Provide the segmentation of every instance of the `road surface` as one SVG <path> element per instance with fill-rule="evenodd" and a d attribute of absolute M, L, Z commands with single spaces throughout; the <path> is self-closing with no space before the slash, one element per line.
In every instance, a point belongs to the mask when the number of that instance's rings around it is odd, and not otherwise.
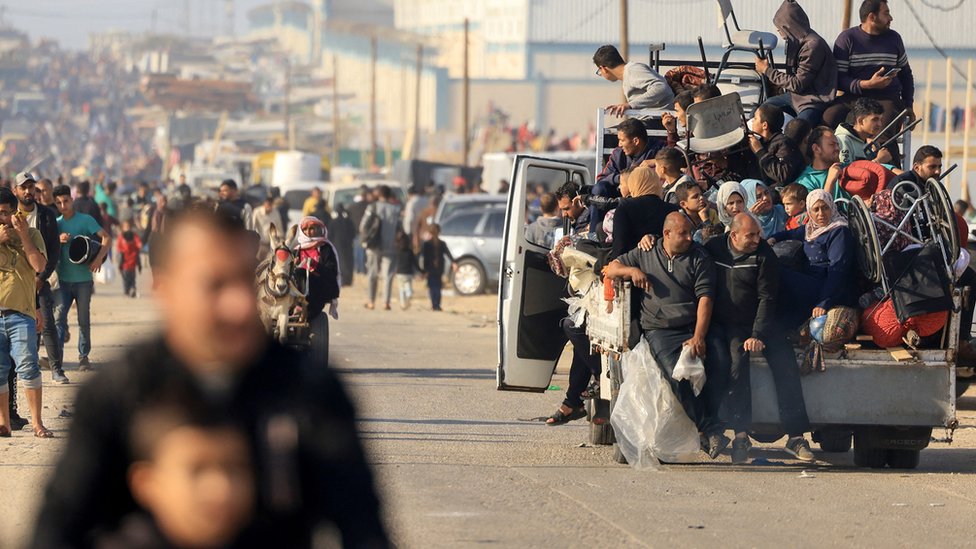
<path fill-rule="evenodd" d="M 612 462 L 610 448 L 587 446 L 587 425 L 580 421 L 559 428 L 521 420 L 552 413 L 562 398 L 561 390 L 538 394 L 495 392 L 495 296 L 445 299 L 445 312 L 431 312 L 421 290 L 409 311 L 368 311 L 364 309 L 361 279 L 355 288 L 344 290 L 340 320 L 332 324 L 333 366 L 340 371 L 358 405 L 362 432 L 377 476 L 392 537 L 399 547 L 658 547 L 747 546 L 751 547 L 900 546 L 959 546 L 976 544 L 971 529 L 976 502 L 976 388 L 960 401 L 959 426 L 952 446 L 936 442 L 924 451 L 917 471 L 854 469 L 851 454 L 820 454 L 816 466 L 798 464 L 772 445 L 759 445 L 760 465 L 732 467 L 727 454 L 713 462 L 667 467 L 657 472 L 638 472 Z M 19 547 L 26 541 L 44 481 L 50 474 L 71 419 L 56 418 L 61 409 L 70 410 L 77 385 L 52 386 L 45 371 L 45 421 L 59 439 L 37 440 L 24 431 L 0 442 L 0 491 L 6 506 L 0 517 L 0 547 Z M 104 362 L 130 341 L 151 334 L 156 323 L 148 299 L 124 299 L 118 286 L 99 287 L 94 303 L 94 363 Z M 68 374 L 74 383 L 90 376 L 74 371 L 74 347 L 69 343 Z M 553 384 L 565 388 L 566 373 L 557 373 Z"/>

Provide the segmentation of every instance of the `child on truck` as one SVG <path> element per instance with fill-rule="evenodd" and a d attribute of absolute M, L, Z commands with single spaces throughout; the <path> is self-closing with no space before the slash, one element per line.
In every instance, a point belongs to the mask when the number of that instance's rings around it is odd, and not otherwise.
<path fill-rule="evenodd" d="M 675 190 L 675 198 L 685 216 L 691 221 L 693 228 L 693 238 L 695 242 L 702 243 L 710 236 L 721 233 L 721 230 L 713 231 L 712 229 L 720 224 L 716 211 L 709 206 L 699 185 L 693 181 L 686 181 L 678 184 Z"/>
<path fill-rule="evenodd" d="M 793 183 L 784 187 L 780 193 L 783 207 L 789 217 L 786 224 L 786 230 L 791 230 L 806 224 L 807 219 L 806 208 L 806 198 L 809 192 L 807 188 L 797 183 Z"/>

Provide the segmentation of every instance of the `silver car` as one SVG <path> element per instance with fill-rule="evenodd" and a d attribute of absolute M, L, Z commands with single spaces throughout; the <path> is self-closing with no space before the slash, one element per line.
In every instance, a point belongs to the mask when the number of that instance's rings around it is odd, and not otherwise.
<path fill-rule="evenodd" d="M 441 237 L 457 264 L 458 269 L 451 274 L 453 286 L 459 295 L 473 295 L 482 293 L 490 286 L 497 287 L 500 269 L 504 225 L 506 211 L 505 207 L 491 207 L 459 210 L 441 223 Z"/>

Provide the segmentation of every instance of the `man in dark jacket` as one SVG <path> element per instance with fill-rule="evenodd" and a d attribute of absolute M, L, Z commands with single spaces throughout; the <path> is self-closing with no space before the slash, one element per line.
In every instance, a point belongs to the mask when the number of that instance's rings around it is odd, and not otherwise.
<path fill-rule="evenodd" d="M 53 293 L 48 279 L 55 270 L 59 262 L 60 252 L 60 235 L 57 222 L 58 214 L 48 207 L 38 204 L 35 198 L 35 179 L 32 174 L 26 172 L 16 175 L 14 193 L 18 199 L 18 211 L 25 215 L 30 226 L 38 230 L 41 234 L 47 250 L 47 262 L 44 270 L 37 275 L 38 288 L 37 292 L 39 309 L 44 325 L 42 337 L 52 373 L 53 380 L 58 383 L 65 384 L 70 383 L 62 368 L 62 350 L 55 326 Z"/>
<path fill-rule="evenodd" d="M 614 198 L 620 196 L 619 189 L 621 173 L 627 169 L 637 167 L 653 159 L 656 152 L 663 143 L 659 143 L 657 147 L 652 147 L 649 141 L 645 124 L 637 119 L 631 118 L 623 121 L 617 128 L 618 146 L 612 153 L 609 160 L 597 178 L 591 192 L 593 196 Z M 590 213 L 589 218 L 590 232 L 595 232 L 607 211 L 594 205 L 589 207 Z"/>
<path fill-rule="evenodd" d="M 808 16 L 795 0 L 784 0 L 774 16 L 773 22 L 780 34 L 786 41 L 786 72 L 777 70 L 765 59 L 757 59 L 755 63 L 756 71 L 764 75 L 775 85 L 786 92 L 765 102 L 786 110 L 790 110 L 793 115 L 809 122 L 811 126 L 819 125 L 825 108 L 836 98 L 837 84 L 837 65 L 830 46 L 821 36 L 811 29 Z"/>
<path fill-rule="evenodd" d="M 759 163 L 763 176 L 763 180 L 773 186 L 780 187 L 795 181 L 805 167 L 805 161 L 796 144 L 790 139 L 784 135 L 782 131 L 784 120 L 783 112 L 777 107 L 767 104 L 757 107 L 752 123 L 752 129 L 753 133 L 749 135 L 749 144 Z"/>
<path fill-rule="evenodd" d="M 772 248 L 762 240 L 760 225 L 751 214 L 741 213 L 733 219 L 730 233 L 724 237 L 712 239 L 704 246 L 716 263 L 718 272 L 712 331 L 724 338 L 728 345 L 722 347 L 721 356 L 714 358 L 725 364 L 731 364 L 729 392 L 723 405 L 736 436 L 733 443 L 732 460 L 735 465 L 747 463 L 750 444 L 748 434 L 751 422 L 751 393 L 749 359 L 751 352 L 763 352 L 775 382 L 781 422 L 789 436 L 785 449 L 802 461 L 813 461 L 814 457 L 804 436 L 809 427 L 795 353 L 775 322 L 775 298 L 778 292 L 779 266 Z"/>
<path fill-rule="evenodd" d="M 312 547 L 313 532 L 333 524 L 347 547 L 388 547 L 380 516 L 379 503 L 356 429 L 353 407 L 332 369 L 301 362 L 299 355 L 270 341 L 262 332 L 254 286 L 255 262 L 250 238 L 238 221 L 200 210 L 176 214 L 155 244 L 154 293 L 161 312 L 163 331 L 158 338 L 127 351 L 117 367 L 103 369 L 79 392 L 66 448 L 45 493 L 31 548 L 90 547 L 93 533 L 117 531 L 120 519 L 138 509 L 126 484 L 127 472 L 134 459 L 130 449 L 133 410 L 167 391 L 176 391 L 227 412 L 245 427 L 255 469 L 257 501 L 254 520 L 246 537 L 252 547 Z"/>
<path fill-rule="evenodd" d="M 82 181 L 76 185 L 75 192 L 76 196 L 73 201 L 75 211 L 83 213 L 93 217 L 99 226 L 104 226 L 104 221 L 100 207 L 90 195 L 91 191 L 91 185 L 89 181 Z"/>

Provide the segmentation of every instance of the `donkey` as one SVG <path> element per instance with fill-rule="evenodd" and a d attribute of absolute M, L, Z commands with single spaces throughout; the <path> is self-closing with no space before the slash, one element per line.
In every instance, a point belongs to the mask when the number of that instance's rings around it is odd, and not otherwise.
<path fill-rule="evenodd" d="M 284 241 L 280 239 L 277 227 L 271 223 L 269 234 L 271 249 L 270 256 L 259 264 L 256 273 L 258 287 L 259 309 L 262 322 L 267 333 L 283 344 L 294 343 L 288 341 L 290 320 L 293 311 L 300 307 L 303 312 L 306 307 L 305 293 L 299 289 L 295 279 L 296 261 L 296 254 L 289 246 L 294 240 L 298 227 L 292 225 Z M 303 317 L 298 323 L 303 323 Z M 304 312 L 300 315 L 304 317 Z"/>

